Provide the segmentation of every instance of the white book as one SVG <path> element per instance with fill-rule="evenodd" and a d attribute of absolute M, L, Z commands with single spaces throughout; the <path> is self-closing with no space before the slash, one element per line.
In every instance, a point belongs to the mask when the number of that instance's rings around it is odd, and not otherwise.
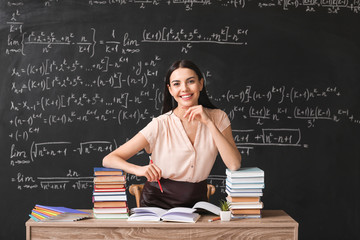
<path fill-rule="evenodd" d="M 261 202 L 257 203 L 252 203 L 244 204 L 246 203 L 239 204 L 235 204 L 231 203 L 231 207 L 229 208 L 234 209 L 262 209 L 263 207 L 263 203 Z"/>
<path fill-rule="evenodd" d="M 112 213 L 110 214 L 119 213 L 128 213 L 128 208 L 126 207 L 122 207 L 124 208 L 93 208 L 93 212 L 97 214 L 108 214 Z"/>
<path fill-rule="evenodd" d="M 93 198 L 95 202 L 104 201 L 127 201 L 127 196 L 125 195 L 110 195 L 106 196 L 104 195 L 100 195 L 98 196 L 93 196 Z"/>
<path fill-rule="evenodd" d="M 226 189 L 225 191 L 229 196 L 234 197 L 254 197 L 263 196 L 263 193 L 261 192 L 230 192 Z"/>
<path fill-rule="evenodd" d="M 258 204 L 261 202 L 231 202 L 227 201 L 232 205 L 230 206 L 243 205 L 254 204 Z"/>
<path fill-rule="evenodd" d="M 234 171 L 232 171 L 228 169 L 226 169 L 226 175 L 231 178 L 235 177 L 239 178 L 240 177 L 264 177 L 264 171 L 257 167 L 243 167 L 238 170 Z"/>
<path fill-rule="evenodd" d="M 126 195 L 126 192 L 93 192 L 93 195 L 96 196 L 107 196 L 111 195 L 122 196 Z"/>
<path fill-rule="evenodd" d="M 232 193 L 260 193 L 262 192 L 262 188 L 251 188 L 237 189 L 231 188 L 227 186 L 226 185 L 226 190 L 227 190 Z"/>
<path fill-rule="evenodd" d="M 227 176 L 226 181 L 228 181 L 232 183 L 264 183 L 264 177 L 242 177 L 238 178 L 232 177 L 233 178 L 228 177 Z"/>
<path fill-rule="evenodd" d="M 261 218 L 261 214 L 251 214 L 245 215 L 247 214 L 243 214 L 239 215 L 232 215 L 232 219 L 248 219 L 257 218 Z"/>
<path fill-rule="evenodd" d="M 128 213 L 94 213 L 94 217 L 98 219 L 128 219 Z"/>

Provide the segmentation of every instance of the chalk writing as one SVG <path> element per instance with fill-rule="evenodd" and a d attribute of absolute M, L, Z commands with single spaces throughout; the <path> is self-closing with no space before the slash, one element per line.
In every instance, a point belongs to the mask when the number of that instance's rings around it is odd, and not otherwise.
<path fill-rule="evenodd" d="M 93 189 L 93 182 L 94 176 L 82 176 L 77 172 L 69 168 L 67 176 L 53 176 L 49 177 L 41 176 L 36 177 L 32 176 L 27 176 L 20 172 L 16 174 L 16 176 L 11 178 L 11 182 L 15 184 L 17 189 L 20 190 L 26 189 L 27 190 L 37 189 L 46 190 L 57 190 L 61 191 L 70 190 L 89 190 Z M 126 179 L 129 182 L 139 182 L 144 180 L 132 174 L 127 174 Z M 129 184 L 124 187 L 129 188 Z"/>
<path fill-rule="evenodd" d="M 226 176 L 224 175 L 209 175 L 208 179 L 208 183 L 213 185 L 216 189 L 216 191 L 220 191 L 221 193 L 225 193 L 226 185 Z"/>
<path fill-rule="evenodd" d="M 24 9 L 28 3 L 20 1 L 8 1 L 6 7 L 9 14 L 4 14 L 5 37 L 4 56 L 10 62 L 8 72 L 3 73 L 7 78 L 8 104 L 4 108 L 10 112 L 5 119 L 6 125 L 6 138 L 10 142 L 7 156 L 9 165 L 13 172 L 11 180 L 17 190 L 36 189 L 45 191 L 90 190 L 93 186 L 92 177 L 82 177 L 79 169 L 69 169 L 62 177 L 49 170 L 48 176 L 40 173 L 32 175 L 21 171 L 37 164 L 81 161 L 88 158 L 96 159 L 96 164 L 100 166 L 102 157 L 116 149 L 160 113 L 163 101 L 163 78 L 169 55 L 174 53 L 189 57 L 195 51 L 210 50 L 215 47 L 219 51 L 245 51 L 254 42 L 257 29 L 237 21 L 209 27 L 205 23 L 194 26 L 181 23 L 173 24 L 165 22 L 154 25 L 142 25 L 131 29 L 127 26 L 113 24 L 103 27 L 98 24 L 60 28 L 36 24 L 37 19 L 28 18 Z M 306 149 L 310 147 L 307 134 L 325 122 L 333 125 L 348 124 L 359 126 L 360 116 L 354 109 L 343 103 L 346 98 L 345 91 L 335 84 L 327 84 L 316 87 L 289 83 L 282 85 L 272 84 L 259 88 L 255 84 L 239 85 L 235 88 L 225 86 L 214 90 L 210 82 L 218 81 L 216 69 L 210 69 L 205 60 L 203 71 L 208 83 L 210 99 L 224 110 L 234 124 L 233 134 L 236 145 L 246 159 L 259 147 L 279 149 Z M 91 0 L 84 3 L 84 8 L 101 10 L 112 7 L 122 9 L 134 8 L 140 11 L 159 8 L 176 9 L 187 12 L 196 9 L 209 9 L 220 8 L 225 11 L 244 11 L 247 7 L 261 13 L 274 8 L 286 12 L 301 9 L 307 12 L 325 11 L 329 14 L 337 14 L 341 11 L 359 13 L 360 1 L 323 1 L 309 0 L 303 1 L 287 0 L 251 1 L 239 0 L 223 1 L 211 0 L 171 1 L 151 0 L 145 1 L 123 0 L 99 1 Z M 208 180 L 224 193 L 225 185 L 225 175 L 210 175 Z M 45 14 L 67 3 L 63 1 L 43 1 Z M 131 182 L 140 182 L 145 180 L 128 173 L 127 180 Z M 169 53 L 158 50 L 167 48 Z M 146 153 L 142 150 L 136 157 Z"/>
<path fill-rule="evenodd" d="M 359 13 L 360 9 L 360 5 L 358 1 L 354 0 L 325 0 L 321 1 L 317 0 L 306 0 L 302 1 L 296 0 L 264 0 L 260 1 L 240 0 L 230 0 L 226 1 L 214 0 L 148 0 L 144 1 L 122 0 L 100 1 L 102 0 L 90 0 L 88 4 L 92 6 L 118 5 L 120 6 L 135 5 L 144 10 L 147 7 L 165 6 L 172 7 L 180 7 L 184 6 L 184 11 L 191 11 L 195 9 L 210 7 L 217 7 L 241 9 L 246 9 L 247 7 L 270 8 L 278 8 L 282 10 L 287 11 L 298 8 L 302 9 L 306 12 L 315 12 L 320 10 L 324 10 L 330 14 L 337 14 L 341 10 L 348 10 L 354 13 Z"/>

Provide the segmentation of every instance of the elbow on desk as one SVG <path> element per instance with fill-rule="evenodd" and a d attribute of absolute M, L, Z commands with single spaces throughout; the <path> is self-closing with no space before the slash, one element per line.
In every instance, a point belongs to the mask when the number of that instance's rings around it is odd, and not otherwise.
<path fill-rule="evenodd" d="M 240 169 L 241 165 L 240 163 L 238 164 L 234 164 L 230 166 L 228 166 L 228 169 L 232 171 L 236 171 L 236 170 Z"/>
<path fill-rule="evenodd" d="M 233 161 L 232 162 L 231 164 L 228 164 L 227 168 L 232 171 L 236 171 L 236 170 L 240 169 L 241 165 L 241 155 L 240 158 Z"/>
<path fill-rule="evenodd" d="M 111 168 L 111 161 L 109 157 L 109 155 L 108 155 L 104 157 L 102 161 L 103 168 L 104 167 Z"/>

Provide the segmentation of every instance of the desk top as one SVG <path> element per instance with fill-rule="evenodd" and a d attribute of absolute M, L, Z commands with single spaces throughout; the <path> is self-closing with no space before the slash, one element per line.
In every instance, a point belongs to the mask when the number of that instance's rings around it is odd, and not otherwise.
<path fill-rule="evenodd" d="M 54 226 L 71 227 L 144 227 L 149 227 L 164 228 L 168 227 L 185 228 L 200 228 L 205 227 L 207 228 L 212 227 L 216 228 L 233 227 L 281 227 L 298 227 L 298 223 L 282 210 L 262 210 L 262 218 L 258 219 L 233 219 L 229 222 L 225 222 L 219 221 L 209 222 L 208 220 L 213 218 L 215 215 L 204 215 L 195 223 L 160 222 L 130 222 L 125 219 L 98 219 L 94 218 L 86 219 L 74 222 L 37 222 L 31 219 L 26 222 L 27 227 L 39 226 L 48 227 Z M 91 210 L 82 210 L 86 211 L 93 212 Z"/>

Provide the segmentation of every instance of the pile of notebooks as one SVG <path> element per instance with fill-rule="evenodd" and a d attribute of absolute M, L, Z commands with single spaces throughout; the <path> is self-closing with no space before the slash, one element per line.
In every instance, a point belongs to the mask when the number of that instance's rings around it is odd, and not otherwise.
<path fill-rule="evenodd" d="M 93 201 L 94 205 L 93 212 L 95 218 L 107 218 L 111 219 L 116 218 L 128 218 L 128 211 L 127 198 L 125 186 L 126 182 L 126 173 L 122 170 L 118 169 L 106 168 L 94 168 L 94 182 Z"/>
<path fill-rule="evenodd" d="M 29 215 L 32 219 L 38 222 L 49 221 L 62 221 L 60 222 L 67 221 L 65 222 L 72 221 L 77 221 L 83 219 L 88 218 L 92 215 L 90 213 L 81 211 L 74 209 L 63 207 L 48 206 L 40 205 L 35 205 L 35 206 L 32 211 Z"/>
<path fill-rule="evenodd" d="M 226 169 L 226 192 L 228 196 L 226 197 L 231 206 L 232 218 L 261 218 L 261 209 L 263 208 L 263 204 L 259 198 L 263 195 L 264 181 L 264 171 L 256 167 L 245 167 L 235 171 L 231 171 L 228 169 Z"/>

